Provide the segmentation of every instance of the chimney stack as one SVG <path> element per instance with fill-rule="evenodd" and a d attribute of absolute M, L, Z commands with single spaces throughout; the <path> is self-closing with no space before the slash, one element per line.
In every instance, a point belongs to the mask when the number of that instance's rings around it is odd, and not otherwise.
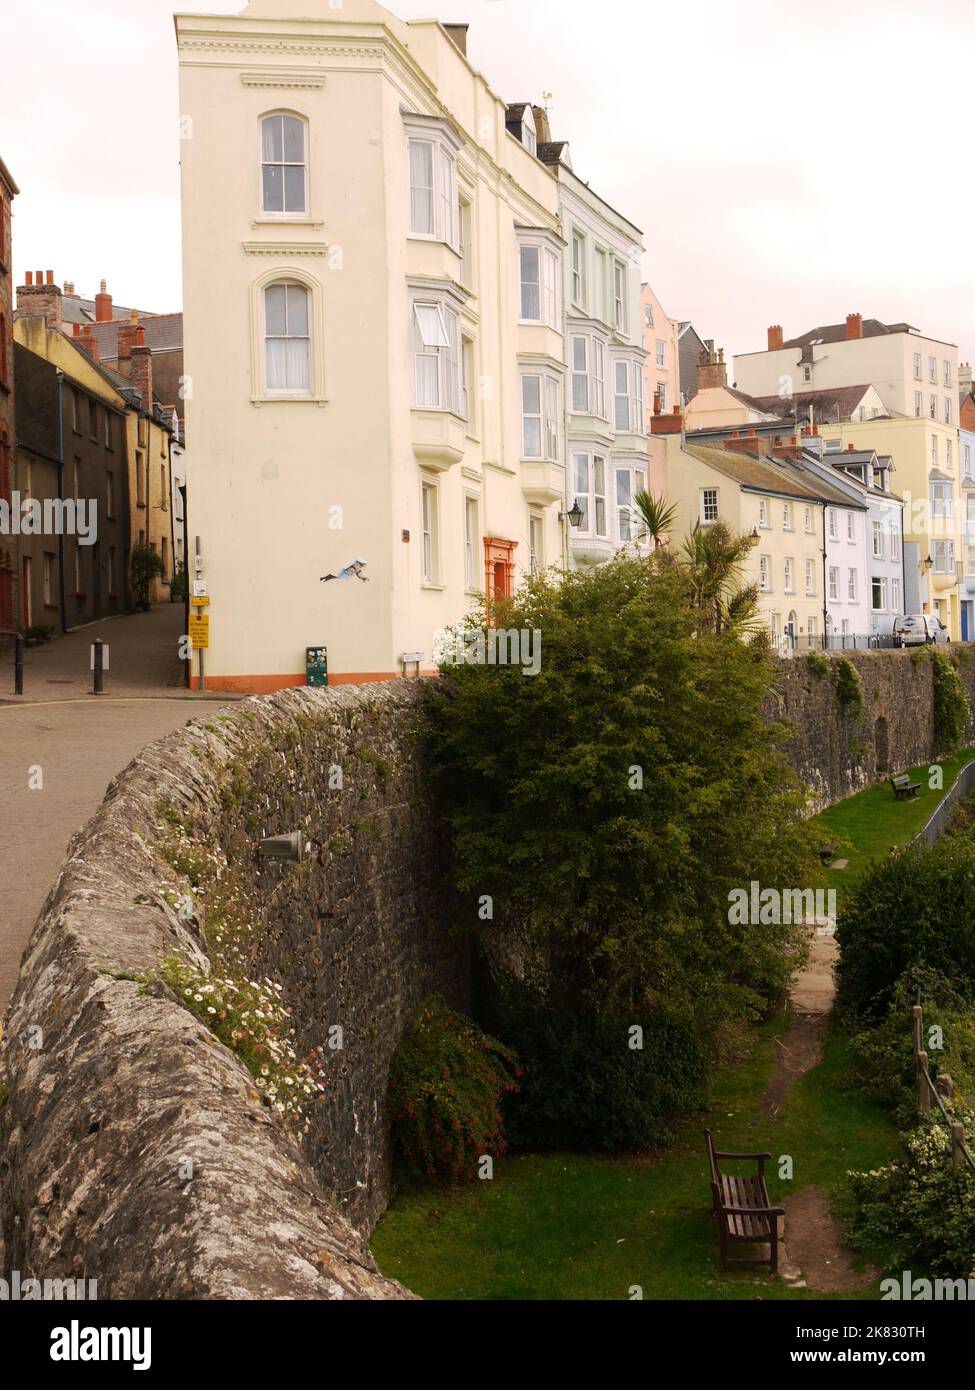
<path fill-rule="evenodd" d="M 846 339 L 858 339 L 862 337 L 862 315 L 858 313 L 847 314 L 846 323 Z"/>
<path fill-rule="evenodd" d="M 137 312 L 132 309 L 129 323 L 119 325 L 117 336 L 117 368 L 120 373 L 128 377 L 141 396 L 143 409 L 151 415 L 153 408 L 152 371 L 152 353 L 145 343 L 145 329 L 139 324 Z"/>
<path fill-rule="evenodd" d="M 36 271 L 26 273 L 24 286 L 18 287 L 15 318 L 32 317 L 43 317 L 50 328 L 60 333 L 62 327 L 62 290 L 54 282 L 53 270 L 48 272 Z"/>
<path fill-rule="evenodd" d="M 467 56 L 467 36 L 469 27 L 468 23 L 444 23 L 443 27 L 447 35 L 462 55 Z"/>
<path fill-rule="evenodd" d="M 682 434 L 684 427 L 683 415 L 679 406 L 675 406 L 671 413 L 655 415 L 651 418 L 651 431 L 652 435 L 665 434 Z"/>
<path fill-rule="evenodd" d="M 532 111 L 535 123 L 537 140 L 539 144 L 551 142 L 551 134 L 548 114 L 544 107 L 532 105 Z"/>
<path fill-rule="evenodd" d="M 81 347 L 85 350 L 95 363 L 100 363 L 100 353 L 97 341 L 94 337 L 91 324 L 87 322 L 81 330 L 78 340 Z M 74 325 L 77 331 L 78 325 Z"/>
<path fill-rule="evenodd" d="M 112 296 L 107 293 L 107 282 L 103 279 L 100 283 L 100 291 L 95 298 L 95 322 L 106 322 L 111 320 L 113 316 L 113 305 Z"/>
<path fill-rule="evenodd" d="M 713 349 L 701 353 L 697 370 L 697 392 L 707 389 L 727 386 L 727 366 L 724 361 L 724 352 L 721 348 L 716 354 Z"/>
<path fill-rule="evenodd" d="M 782 348 L 784 339 L 783 330 L 780 325 L 769 326 L 767 333 L 767 345 L 769 351 L 775 351 Z"/>

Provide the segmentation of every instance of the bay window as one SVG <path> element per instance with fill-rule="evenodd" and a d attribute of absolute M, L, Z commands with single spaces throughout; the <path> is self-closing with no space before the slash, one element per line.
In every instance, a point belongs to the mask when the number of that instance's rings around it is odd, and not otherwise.
<path fill-rule="evenodd" d="M 459 317 L 451 307 L 437 301 L 413 301 L 414 405 L 423 409 L 445 409 L 459 415 L 461 411 L 461 363 Z"/>
<path fill-rule="evenodd" d="M 537 245 L 521 245 L 519 249 L 520 265 L 520 319 L 524 322 L 544 324 L 555 329 L 559 327 L 557 286 L 559 270 L 558 258 L 553 250 L 548 247 Z"/>
<path fill-rule="evenodd" d="M 552 461 L 558 461 L 560 455 L 559 444 L 560 420 L 560 386 L 557 378 L 547 374 L 531 374 L 522 375 L 522 457 L 527 458 L 542 458 Z"/>
<path fill-rule="evenodd" d="M 606 500 L 606 456 L 587 452 L 573 454 L 573 469 L 574 497 L 583 513 L 581 523 L 577 530 L 580 534 L 609 539 Z"/>
<path fill-rule="evenodd" d="M 626 266 L 624 262 L 613 259 L 613 308 L 614 312 L 613 323 L 618 332 L 626 332 Z"/>
<path fill-rule="evenodd" d="M 440 138 L 439 133 L 435 134 L 410 136 L 408 141 L 409 207 L 410 235 L 443 241 L 456 250 L 460 250 L 460 210 L 455 157 L 445 138 Z"/>
<path fill-rule="evenodd" d="M 573 412 L 606 418 L 605 407 L 605 346 L 601 339 L 592 336 L 579 334 L 571 336 L 570 349 L 571 356 L 572 400 L 571 408 Z"/>
<path fill-rule="evenodd" d="M 633 465 L 617 465 L 615 471 L 617 534 L 620 542 L 625 543 L 638 537 L 640 529 L 633 505 L 636 494 L 646 490 L 646 474 L 644 469 Z"/>
<path fill-rule="evenodd" d="M 614 404 L 613 417 L 614 429 L 619 432 L 646 433 L 643 368 L 641 363 L 617 359 L 613 363 L 613 384 Z"/>

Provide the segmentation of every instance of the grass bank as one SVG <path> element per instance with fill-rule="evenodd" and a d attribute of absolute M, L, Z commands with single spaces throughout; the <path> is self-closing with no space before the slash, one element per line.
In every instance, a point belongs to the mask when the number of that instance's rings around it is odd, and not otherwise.
<path fill-rule="evenodd" d="M 373 1236 L 372 1249 L 381 1269 L 426 1298 L 461 1300 L 627 1300 L 637 1284 L 647 1300 L 822 1299 L 832 1296 L 788 1287 L 766 1273 L 720 1272 L 703 1137 L 707 1125 L 722 1149 L 772 1152 L 774 1159 L 767 1176 L 773 1201 L 815 1184 L 829 1192 L 840 1216 L 850 1209 L 846 1170 L 877 1167 L 897 1153 L 897 1134 L 884 1113 L 857 1090 L 843 1038 L 831 1033 L 821 1063 L 796 1083 L 776 1119 L 760 1115 L 758 1103 L 770 1082 L 785 1015 L 748 1033 L 748 1054 L 716 1076 L 710 1113 L 684 1125 L 673 1148 L 645 1156 L 623 1157 L 561 1153 L 519 1155 L 498 1161 L 494 1178 L 461 1190 L 406 1189 L 397 1195 Z M 794 1180 L 779 1180 L 777 1160 L 788 1154 L 794 1162 Z M 879 1296 L 874 1284 L 854 1296 L 867 1299 Z"/>

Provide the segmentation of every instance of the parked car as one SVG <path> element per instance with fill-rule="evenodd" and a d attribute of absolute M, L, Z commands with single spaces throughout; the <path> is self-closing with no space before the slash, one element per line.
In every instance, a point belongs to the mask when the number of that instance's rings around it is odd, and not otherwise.
<path fill-rule="evenodd" d="M 926 644 L 944 644 L 950 642 L 948 630 L 935 614 L 917 614 L 915 615 L 900 615 L 895 618 L 893 628 L 894 645 L 900 647 L 914 646 Z"/>

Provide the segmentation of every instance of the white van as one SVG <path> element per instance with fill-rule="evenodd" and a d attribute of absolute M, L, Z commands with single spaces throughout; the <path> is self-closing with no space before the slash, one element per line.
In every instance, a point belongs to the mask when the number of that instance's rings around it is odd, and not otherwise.
<path fill-rule="evenodd" d="M 944 644 L 950 642 L 948 630 L 935 614 L 918 614 L 914 615 L 900 615 L 895 618 L 893 626 L 894 646 L 904 647 L 928 644 Z"/>

